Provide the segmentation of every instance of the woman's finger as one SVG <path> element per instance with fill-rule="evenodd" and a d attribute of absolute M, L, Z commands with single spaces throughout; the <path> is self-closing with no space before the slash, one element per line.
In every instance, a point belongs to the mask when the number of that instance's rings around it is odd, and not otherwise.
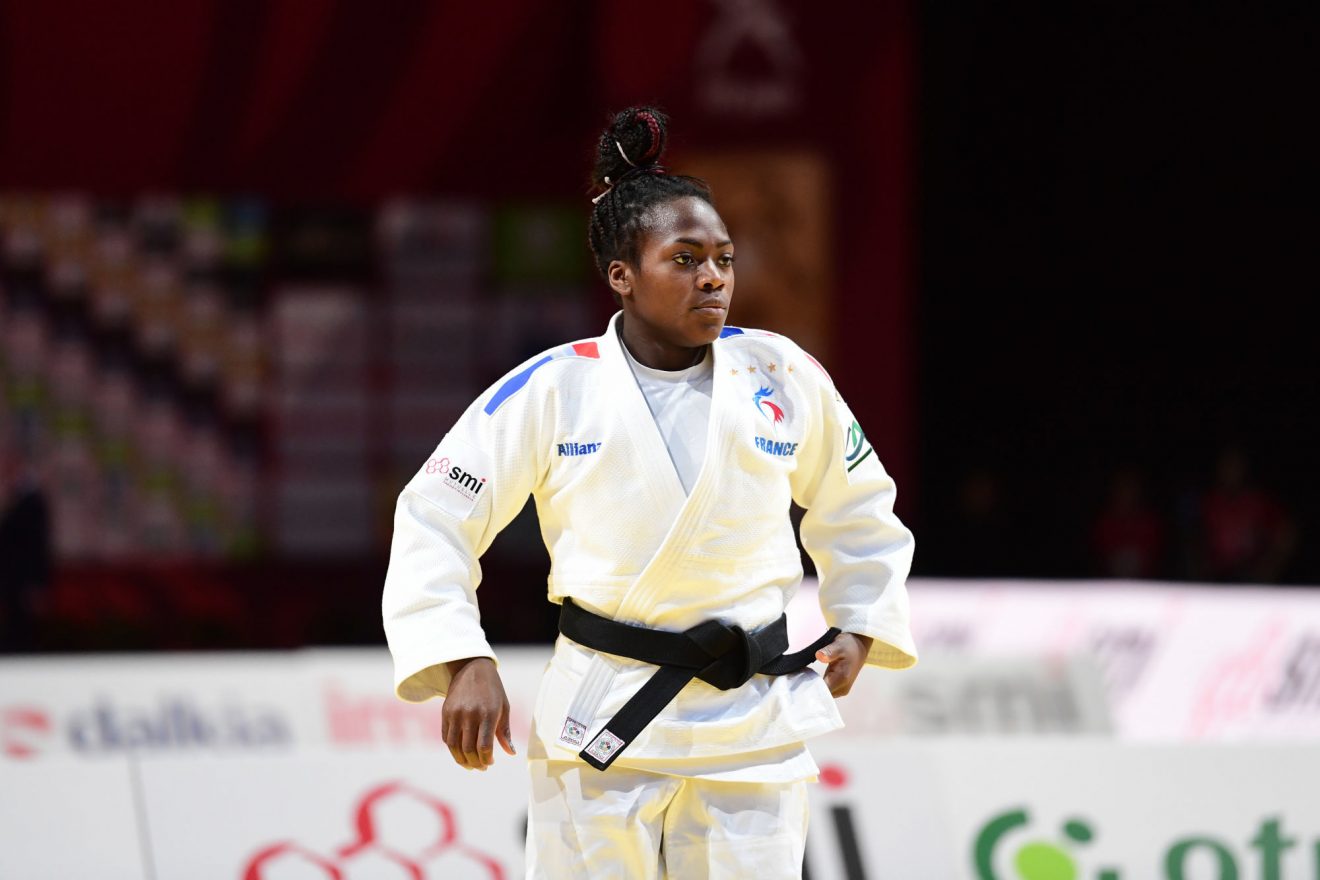
<path fill-rule="evenodd" d="M 833 696 L 845 696 L 850 690 L 852 682 L 855 677 L 854 665 L 849 658 L 839 657 L 829 664 L 825 678 Z"/>
<path fill-rule="evenodd" d="M 462 742 L 461 747 L 465 760 L 465 766 L 475 769 L 484 769 L 484 765 L 478 752 L 477 741 L 480 724 L 480 716 L 474 712 L 464 717 L 462 728 Z"/>
<path fill-rule="evenodd" d="M 505 701 L 496 729 L 496 735 L 501 746 L 506 753 L 512 756 L 517 754 L 516 749 L 512 741 L 510 723 L 510 712 L 508 703 Z"/>
<path fill-rule="evenodd" d="M 466 767 L 466 762 L 461 747 L 461 735 L 459 725 L 446 715 L 442 722 L 443 739 L 455 762 L 460 766 Z"/>
<path fill-rule="evenodd" d="M 493 764 L 493 750 L 494 742 L 493 725 L 489 716 L 483 714 L 477 733 L 477 748 L 481 770 Z"/>

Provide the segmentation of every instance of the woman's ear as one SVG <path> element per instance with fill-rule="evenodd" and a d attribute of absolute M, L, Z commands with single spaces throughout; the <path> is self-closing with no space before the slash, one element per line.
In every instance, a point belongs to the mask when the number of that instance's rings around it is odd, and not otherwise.
<path fill-rule="evenodd" d="M 631 296 L 633 289 L 633 273 L 628 264 L 620 260 L 614 260 L 608 265 L 607 275 L 610 286 L 615 293 L 622 297 Z"/>

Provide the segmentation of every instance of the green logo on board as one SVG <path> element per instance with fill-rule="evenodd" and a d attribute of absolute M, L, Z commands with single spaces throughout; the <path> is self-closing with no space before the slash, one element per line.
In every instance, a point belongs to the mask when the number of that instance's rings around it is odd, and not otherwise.
<path fill-rule="evenodd" d="M 1020 840 L 1015 833 L 1031 824 L 1027 809 L 1015 809 L 998 814 L 983 825 L 975 838 L 972 855 L 977 880 L 1124 880 L 1127 876 L 1116 866 L 1103 866 L 1084 874 L 1079 865 L 1078 850 L 1091 844 L 1097 836 L 1093 824 L 1086 819 L 1072 818 L 1065 821 L 1052 838 Z M 1240 880 L 1242 866 L 1256 861 L 1260 869 L 1250 875 L 1265 880 L 1282 880 L 1284 853 L 1298 844 L 1297 838 L 1284 836 L 1281 818 L 1269 818 L 1261 822 L 1255 835 L 1247 841 L 1248 847 L 1258 851 L 1254 859 L 1234 849 L 1230 843 L 1218 838 L 1203 835 L 1178 838 L 1165 847 L 1161 862 L 1162 874 L 1154 874 L 1150 870 L 1134 871 L 1132 878 L 1160 877 L 1164 880 Z M 1320 880 L 1320 863 L 1318 859 L 1313 876 Z M 1005 862 L 1011 864 L 1011 872 L 999 871 Z M 1016 839 L 1011 844 L 1008 839 L 1011 834 Z"/>

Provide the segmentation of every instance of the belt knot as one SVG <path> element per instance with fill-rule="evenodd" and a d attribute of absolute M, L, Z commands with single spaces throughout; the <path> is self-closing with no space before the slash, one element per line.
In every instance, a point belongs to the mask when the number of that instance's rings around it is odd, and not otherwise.
<path fill-rule="evenodd" d="M 685 631 L 683 635 L 692 642 L 711 658 L 711 662 L 699 671 L 696 677 L 722 690 L 729 690 L 740 686 L 752 678 L 766 661 L 759 643 L 741 626 L 724 624 L 718 621 L 707 621 Z"/>

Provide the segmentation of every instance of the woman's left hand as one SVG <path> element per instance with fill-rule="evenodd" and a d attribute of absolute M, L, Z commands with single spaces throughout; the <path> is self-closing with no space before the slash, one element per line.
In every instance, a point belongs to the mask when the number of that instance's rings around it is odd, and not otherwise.
<path fill-rule="evenodd" d="M 833 696 L 840 697 L 847 695 L 864 664 L 873 641 L 871 637 L 846 632 L 840 634 L 829 644 L 817 651 L 816 659 L 828 665 L 824 675 L 824 680 Z"/>

